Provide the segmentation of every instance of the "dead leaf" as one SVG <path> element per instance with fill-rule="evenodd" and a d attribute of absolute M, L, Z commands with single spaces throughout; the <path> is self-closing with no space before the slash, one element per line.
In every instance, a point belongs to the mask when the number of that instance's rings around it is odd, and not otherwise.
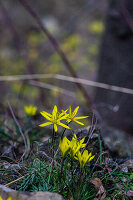
<path fill-rule="evenodd" d="M 103 200 L 106 196 L 106 191 L 102 184 L 101 180 L 98 178 L 91 178 L 90 181 L 94 186 L 97 192 L 96 197 L 94 200 Z"/>
<path fill-rule="evenodd" d="M 128 190 L 130 191 L 127 191 L 126 195 L 130 197 L 133 197 L 133 190 Z"/>

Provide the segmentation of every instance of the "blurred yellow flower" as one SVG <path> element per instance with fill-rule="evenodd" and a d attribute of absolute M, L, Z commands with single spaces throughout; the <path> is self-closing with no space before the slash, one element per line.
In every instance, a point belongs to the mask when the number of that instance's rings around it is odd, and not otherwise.
<path fill-rule="evenodd" d="M 59 146 L 59 147 L 61 151 L 62 157 L 65 157 L 68 152 L 70 147 L 69 148 L 70 141 L 68 140 L 66 136 L 61 140 L 60 139 Z"/>
<path fill-rule="evenodd" d="M 88 155 L 88 150 L 84 150 L 82 154 L 80 153 L 82 152 L 78 151 L 76 156 L 75 159 L 77 159 L 79 162 L 80 163 L 80 167 L 83 168 L 87 162 L 90 162 L 93 158 L 94 160 L 95 155 L 93 156 L 92 157 L 92 153 L 89 153 Z"/>
<path fill-rule="evenodd" d="M 30 116 L 32 116 L 36 115 L 37 109 L 36 105 L 35 107 L 32 105 L 28 106 L 25 106 L 24 109 L 26 114 Z"/>
<path fill-rule="evenodd" d="M 10 196 L 6 199 L 8 200 L 12 200 L 12 198 Z M 3 199 L 0 195 L 0 200 L 4 200 Z"/>
<path fill-rule="evenodd" d="M 89 28 L 89 31 L 93 34 L 101 34 L 104 30 L 104 25 L 102 21 L 96 20 L 90 24 L 89 25 L 88 30 Z"/>
<path fill-rule="evenodd" d="M 72 121 L 73 121 L 81 125 L 85 125 L 79 121 L 77 120 L 86 118 L 89 116 L 84 116 L 76 117 L 79 107 L 79 106 L 75 108 L 75 109 L 72 113 L 71 106 L 70 104 L 69 109 L 69 114 L 67 120 L 68 124 L 69 123 Z M 66 112 L 65 110 L 64 112 Z"/>
<path fill-rule="evenodd" d="M 57 130 L 57 125 L 59 125 L 67 129 L 69 129 L 71 128 L 66 125 L 60 122 L 61 120 L 66 119 L 67 119 L 68 114 L 64 113 L 59 113 L 57 110 L 57 106 L 55 105 L 53 110 L 52 113 L 53 114 L 50 114 L 44 111 L 40 112 L 42 116 L 46 118 L 46 119 L 50 121 L 51 122 L 47 122 L 39 125 L 41 127 L 42 127 L 53 124 L 55 132 L 57 132 L 58 128 Z"/>

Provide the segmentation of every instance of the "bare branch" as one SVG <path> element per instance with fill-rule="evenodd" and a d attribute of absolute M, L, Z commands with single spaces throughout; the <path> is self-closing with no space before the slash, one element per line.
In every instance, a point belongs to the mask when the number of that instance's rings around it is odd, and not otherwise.
<path fill-rule="evenodd" d="M 56 91 L 65 95 L 70 95 L 68 96 L 74 97 L 75 95 L 75 93 L 68 90 L 64 89 L 60 87 L 54 86 L 50 84 L 45 83 L 36 81 L 29 81 L 29 85 L 30 83 L 31 85 L 43 88 L 49 89 L 55 91 Z"/>
<path fill-rule="evenodd" d="M 27 151 L 27 147 L 26 140 L 20 125 L 16 118 L 10 103 L 8 101 L 8 105 L 13 118 L 16 124 L 23 139 L 25 147 L 25 150 L 22 156 L 21 155 L 21 159 L 24 157 Z"/>
<path fill-rule="evenodd" d="M 133 89 L 121 87 L 107 84 L 94 81 L 78 78 L 74 78 L 69 76 L 66 76 L 58 74 L 29 74 L 27 75 L 18 75 L 4 76 L 0 76 L 0 82 L 3 81 L 21 81 L 26 80 L 41 79 L 45 79 L 54 78 L 60 80 L 71 82 L 77 83 L 81 83 L 81 84 L 89 86 L 96 87 L 117 92 L 119 92 L 129 94 L 133 94 Z"/>

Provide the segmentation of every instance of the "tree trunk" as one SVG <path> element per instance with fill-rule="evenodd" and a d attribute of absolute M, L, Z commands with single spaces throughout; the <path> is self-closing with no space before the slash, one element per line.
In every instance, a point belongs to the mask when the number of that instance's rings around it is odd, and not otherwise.
<path fill-rule="evenodd" d="M 107 17 L 106 24 L 106 28 L 101 49 L 100 62 L 98 73 L 97 81 L 109 84 L 128 88 L 133 89 L 133 0 L 110 0 L 110 4 Z M 133 134 L 133 95 L 129 94 L 119 93 L 121 92 L 115 92 L 103 89 L 96 89 L 95 101 L 96 105 L 106 105 L 102 107 L 98 106 L 100 112 L 104 120 L 115 127 L 123 129 Z M 117 106 L 113 108 L 117 108 L 119 105 L 119 110 L 116 112 L 113 111 L 107 112 L 107 108 L 113 106 Z"/>

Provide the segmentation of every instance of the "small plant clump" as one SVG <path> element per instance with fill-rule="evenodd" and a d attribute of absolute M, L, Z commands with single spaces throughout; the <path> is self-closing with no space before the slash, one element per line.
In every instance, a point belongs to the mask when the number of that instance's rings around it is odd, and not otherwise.
<path fill-rule="evenodd" d="M 79 139 L 74 132 L 72 137 L 68 137 L 65 133 L 67 129 L 71 129 L 70 125 L 74 122 L 84 126 L 84 122 L 78 121 L 89 117 L 87 116 L 77 116 L 79 108 L 80 107 L 76 107 L 73 112 L 70 105 L 69 109 L 59 112 L 56 105 L 55 105 L 51 114 L 45 111 L 40 112 L 43 117 L 49 121 L 38 125 L 41 127 L 52 126 L 52 137 L 48 141 L 47 152 L 43 152 L 43 157 L 41 154 L 39 148 L 39 143 L 37 143 L 37 153 L 31 151 L 29 156 L 25 154 L 23 159 L 21 163 L 18 163 L 22 166 L 17 172 L 16 168 L 14 172 L 14 177 L 19 177 L 12 181 L 3 180 L 6 182 L 6 186 L 12 185 L 15 189 L 23 191 L 29 191 L 33 192 L 38 191 L 45 191 L 56 192 L 60 194 L 67 200 L 69 199 L 74 200 L 81 200 L 104 199 L 108 200 L 113 199 L 130 199 L 130 197 L 126 195 L 128 191 L 132 190 L 133 177 L 131 173 L 123 172 L 119 170 L 119 166 L 114 162 L 110 164 L 106 162 L 102 156 L 101 144 L 100 136 L 98 137 L 99 141 L 99 152 L 97 152 L 97 156 L 89 150 L 88 146 L 89 144 L 89 140 L 86 141 L 84 137 Z M 32 117 L 36 116 L 37 108 L 31 105 L 24 108 L 25 112 L 31 118 L 26 118 L 28 123 L 32 124 Z M 8 167 L 5 171 L 3 167 L 3 173 L 8 172 Z M 59 131 L 58 126 L 62 127 L 62 131 Z M 29 131 L 29 125 L 25 124 Z M 12 200 L 9 196 L 7 200 Z M 0 195 L 0 200 L 3 200 L 1 196 Z M 32 159 L 31 160 L 30 155 L 32 155 Z"/>

